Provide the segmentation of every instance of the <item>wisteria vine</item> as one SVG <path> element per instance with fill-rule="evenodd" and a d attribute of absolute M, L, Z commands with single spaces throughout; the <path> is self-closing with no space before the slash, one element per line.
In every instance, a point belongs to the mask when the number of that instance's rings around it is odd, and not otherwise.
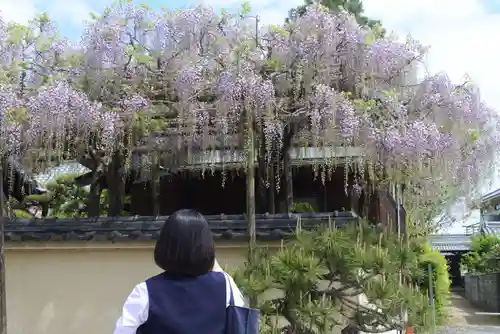
<path fill-rule="evenodd" d="M 23 156 L 35 148 L 44 152 L 76 149 L 75 145 L 93 145 L 110 156 L 122 149 L 132 151 L 139 145 L 159 146 L 158 131 L 162 132 L 164 145 L 174 145 L 166 139 L 170 133 L 175 134 L 178 150 L 183 144 L 203 151 L 215 149 L 213 136 L 227 141 L 229 137 L 241 135 L 243 123 L 249 113 L 253 115 L 255 130 L 263 135 L 267 156 L 272 149 L 281 151 L 287 132 L 316 146 L 358 146 L 364 151 L 356 166 L 361 174 L 374 169 L 382 169 L 385 176 L 412 186 L 413 192 L 424 199 L 430 199 L 444 188 L 454 188 L 456 196 L 470 196 L 493 170 L 497 149 L 500 145 L 498 114 L 481 101 L 478 89 L 471 83 L 456 85 L 443 72 L 418 81 L 418 69 L 427 49 L 411 38 L 402 42 L 390 36 L 381 38 L 368 29 L 359 26 L 354 18 L 344 13 L 334 14 L 317 5 L 309 6 L 305 14 L 286 24 L 263 28 L 258 38 L 245 16 L 217 12 L 205 6 L 166 12 L 120 2 L 93 19 L 87 26 L 80 45 L 74 45 L 58 37 L 46 15 L 39 17 L 26 26 L 0 23 L 0 106 L 2 149 Z M 336 158 L 329 155 L 324 162 Z"/>

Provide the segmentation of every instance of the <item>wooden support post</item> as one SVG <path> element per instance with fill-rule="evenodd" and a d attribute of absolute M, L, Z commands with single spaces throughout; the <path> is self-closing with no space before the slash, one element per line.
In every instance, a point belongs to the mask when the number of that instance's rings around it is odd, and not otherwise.
<path fill-rule="evenodd" d="M 3 189 L 3 170 L 0 173 L 0 334 L 7 334 L 7 321 L 6 298 L 6 277 L 5 273 L 6 267 L 5 268 L 4 245 L 4 228 L 6 212 L 6 208 L 5 197 Z"/>

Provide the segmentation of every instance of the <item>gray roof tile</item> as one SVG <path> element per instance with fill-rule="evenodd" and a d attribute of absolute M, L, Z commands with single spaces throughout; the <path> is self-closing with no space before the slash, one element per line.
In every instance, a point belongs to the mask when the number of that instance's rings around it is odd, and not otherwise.
<path fill-rule="evenodd" d="M 32 241 L 69 241 L 73 240 L 92 241 L 148 240 L 156 240 L 163 224 L 167 217 L 150 217 L 137 216 L 133 217 L 111 217 L 89 218 L 59 219 L 19 219 L 5 222 L 5 240 L 13 242 Z M 261 240 L 280 240 L 295 235 L 297 227 L 297 221 L 300 216 L 301 229 L 310 230 L 334 220 L 336 226 L 340 227 L 357 220 L 357 216 L 349 212 L 332 212 L 330 213 L 293 214 L 259 214 L 256 218 L 256 237 Z M 230 240 L 247 240 L 249 236 L 246 215 L 221 215 L 206 217 L 215 239 Z"/>
<path fill-rule="evenodd" d="M 429 241 L 431 244 L 433 249 L 438 250 L 441 252 L 461 252 L 470 250 L 471 236 L 469 235 L 452 235 L 442 234 L 440 235 L 434 235 L 430 237 Z"/>
<path fill-rule="evenodd" d="M 43 173 L 35 175 L 34 178 L 40 186 L 44 186 L 48 183 L 56 180 L 60 176 L 65 174 L 74 173 L 80 175 L 85 174 L 91 170 L 89 169 L 79 163 L 75 161 L 67 161 L 57 166 L 49 168 Z"/>

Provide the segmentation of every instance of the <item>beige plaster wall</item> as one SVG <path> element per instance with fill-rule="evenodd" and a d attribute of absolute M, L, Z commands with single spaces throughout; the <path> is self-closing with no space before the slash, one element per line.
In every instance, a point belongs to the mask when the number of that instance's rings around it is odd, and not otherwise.
<path fill-rule="evenodd" d="M 96 243 L 88 244 L 66 244 L 60 243 L 11 246 L 6 249 L 6 267 L 8 330 L 9 334 L 108 334 L 113 332 L 114 325 L 120 314 L 121 306 L 135 284 L 159 272 L 152 259 L 152 243 L 139 244 L 135 242 L 127 244 Z M 221 266 L 227 265 L 232 266 L 241 264 L 245 256 L 245 248 L 240 244 L 220 244 L 217 250 L 217 257 Z"/>
<path fill-rule="evenodd" d="M 116 320 L 120 315 L 122 304 L 135 285 L 159 272 L 153 261 L 153 244 L 133 242 L 125 243 L 57 243 L 10 244 L 6 250 L 6 267 L 8 334 L 112 334 Z M 241 265 L 246 257 L 246 248 L 244 244 L 221 243 L 217 245 L 217 258 L 220 265 L 229 267 Z M 334 328 L 333 334 L 340 333 L 342 326 Z M 269 291 L 270 296 L 279 292 Z M 278 248 L 279 244 L 269 246 Z"/>

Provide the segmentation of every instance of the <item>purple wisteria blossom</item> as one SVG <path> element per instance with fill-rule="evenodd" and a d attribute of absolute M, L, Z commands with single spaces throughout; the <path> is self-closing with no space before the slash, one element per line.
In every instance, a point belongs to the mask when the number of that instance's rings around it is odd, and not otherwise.
<path fill-rule="evenodd" d="M 53 26 L 46 20 L 28 28 L 39 29 L 43 38 L 28 52 L 21 47 L 31 35 L 21 35 L 16 42 L 8 25 L 0 24 L 0 74 L 10 71 L 9 75 L 0 75 L 0 114 L 3 144 L 21 151 L 24 141 L 32 146 L 68 147 L 67 142 L 89 142 L 81 138 L 98 138 L 91 144 L 105 148 L 109 154 L 119 148 L 149 142 L 152 125 L 160 123 L 165 131 L 175 130 L 181 137 L 178 142 L 203 150 L 213 149 L 213 137 L 244 136 L 243 125 L 251 114 L 254 129 L 267 157 L 277 148 L 281 154 L 285 141 L 291 142 L 290 138 L 303 139 L 307 145 L 326 146 L 359 146 L 366 166 L 386 166 L 386 174 L 430 193 L 451 187 L 460 195 L 471 192 L 492 169 L 492 163 L 500 146 L 500 123 L 498 114 L 481 100 L 479 90 L 471 83 L 459 84 L 452 82 L 445 73 L 437 73 L 415 84 L 419 64 L 423 61 L 427 48 L 411 38 L 404 42 L 388 37 L 380 37 L 356 23 L 355 19 L 345 13 L 334 14 L 317 5 L 309 6 L 305 13 L 290 24 L 266 28 L 256 36 L 254 28 L 243 18 L 202 6 L 174 11 L 157 11 L 129 2 L 119 2 L 88 23 L 80 45 L 76 47 L 57 37 Z"/>

